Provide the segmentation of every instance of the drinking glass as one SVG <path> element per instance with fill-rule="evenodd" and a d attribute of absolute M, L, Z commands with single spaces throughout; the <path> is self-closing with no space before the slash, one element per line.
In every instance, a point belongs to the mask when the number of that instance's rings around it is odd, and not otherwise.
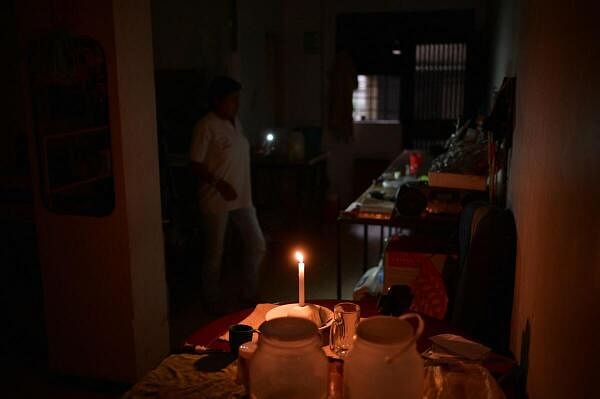
<path fill-rule="evenodd" d="M 330 331 L 330 349 L 339 356 L 343 358 L 351 347 L 358 323 L 360 319 L 360 306 L 350 302 L 342 302 L 334 306 L 334 318 Z"/>

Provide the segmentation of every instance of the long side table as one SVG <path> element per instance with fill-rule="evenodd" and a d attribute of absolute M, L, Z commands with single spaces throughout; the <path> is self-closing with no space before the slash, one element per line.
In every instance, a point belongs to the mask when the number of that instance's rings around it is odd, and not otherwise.
<path fill-rule="evenodd" d="M 368 226 L 380 226 L 380 237 L 379 256 L 383 255 L 385 227 L 388 231 L 387 237 L 391 236 L 394 229 L 411 229 L 415 234 L 432 235 L 438 236 L 442 235 L 448 237 L 449 247 L 452 241 L 451 236 L 457 231 L 458 223 L 458 215 L 454 216 L 442 215 L 430 215 L 414 217 L 397 216 L 385 217 L 365 217 L 342 211 L 337 219 L 336 227 L 337 243 L 336 288 L 337 300 L 341 299 L 342 293 L 342 246 L 341 233 L 342 225 L 363 225 L 363 273 L 367 268 L 369 258 L 368 249 Z"/>

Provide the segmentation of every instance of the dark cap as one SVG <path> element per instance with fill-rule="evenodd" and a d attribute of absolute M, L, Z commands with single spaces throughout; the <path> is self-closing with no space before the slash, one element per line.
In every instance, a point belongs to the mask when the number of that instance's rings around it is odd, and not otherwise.
<path fill-rule="evenodd" d="M 242 87 L 240 83 L 235 80 L 225 76 L 218 76 L 213 79 L 210 84 L 209 89 L 209 101 L 212 105 L 215 100 L 220 99 L 230 94 L 235 93 L 240 91 Z"/>

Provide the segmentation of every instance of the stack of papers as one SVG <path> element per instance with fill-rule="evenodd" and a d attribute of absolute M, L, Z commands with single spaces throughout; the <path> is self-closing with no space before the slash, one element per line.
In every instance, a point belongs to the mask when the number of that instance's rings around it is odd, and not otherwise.
<path fill-rule="evenodd" d="M 367 197 L 363 199 L 361 203 L 359 203 L 360 209 L 361 212 L 376 213 L 387 213 L 392 214 L 395 204 L 396 203 L 389 201 L 376 199 Z"/>

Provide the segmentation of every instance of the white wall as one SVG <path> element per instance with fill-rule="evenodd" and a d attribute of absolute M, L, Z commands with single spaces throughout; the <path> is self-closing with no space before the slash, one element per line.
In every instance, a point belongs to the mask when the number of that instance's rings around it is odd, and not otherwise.
<path fill-rule="evenodd" d="M 134 340 L 136 375 L 140 377 L 156 366 L 169 352 L 169 328 L 164 246 L 161 212 L 160 181 L 158 163 L 158 143 L 156 122 L 151 18 L 149 0 L 131 0 L 126 2 L 113 0 L 116 62 L 120 129 L 121 134 L 124 186 L 123 196 L 125 201 L 130 275 L 133 310 L 131 324 Z"/>
<path fill-rule="evenodd" d="M 193 69 L 210 77 L 229 72 L 231 51 L 230 38 L 230 1 L 221 1 L 151 0 L 154 53 L 155 65 L 157 69 Z"/>
<path fill-rule="evenodd" d="M 274 65 L 269 63 L 267 43 L 267 35 L 271 35 L 283 44 L 281 4 L 277 1 L 267 0 L 259 0 L 255 1 L 238 1 L 239 42 L 240 78 L 242 85 L 240 117 L 247 136 L 254 140 L 266 129 L 276 126 L 275 101 L 283 99 L 282 93 L 272 93 L 275 76 Z M 284 69 L 284 64 L 278 66 Z"/>
<path fill-rule="evenodd" d="M 304 50 L 304 32 L 321 32 L 322 1 L 316 0 L 308 0 L 299 2 L 284 2 L 284 35 L 286 78 L 286 120 L 288 125 L 292 127 L 301 126 L 319 126 L 322 122 L 321 104 L 322 100 L 322 50 L 315 54 L 307 54 Z"/>
<path fill-rule="evenodd" d="M 402 128 L 400 124 L 377 124 L 359 123 L 354 126 L 354 141 L 350 143 L 335 142 L 326 136 L 326 145 L 330 155 L 328 162 L 329 172 L 332 184 L 331 191 L 338 194 L 342 207 L 345 207 L 354 200 L 353 172 L 354 161 L 358 158 L 390 160 L 390 162 L 403 150 L 402 135 Z"/>
<path fill-rule="evenodd" d="M 304 50 L 304 32 L 321 32 L 320 0 L 293 2 L 278 0 L 260 0 L 250 2 L 238 1 L 241 79 L 243 84 L 241 115 L 247 135 L 254 139 L 268 127 L 280 127 L 291 128 L 321 125 L 321 75 L 322 67 L 320 50 L 315 54 L 306 54 Z M 268 34 L 275 38 L 277 49 L 269 48 L 266 38 Z M 275 56 L 275 60 L 269 60 L 268 51 L 280 51 Z"/>
<path fill-rule="evenodd" d="M 285 100 L 283 92 L 274 97 L 271 86 L 273 75 L 267 54 L 266 34 L 274 34 L 283 46 L 284 35 L 282 29 L 283 17 L 281 0 L 237 1 L 238 30 L 238 50 L 232 49 L 232 40 L 234 19 L 230 1 L 218 1 L 200 0 L 196 1 L 176 0 L 170 1 L 152 0 L 153 37 L 156 69 L 179 70 L 194 70 L 205 80 L 206 88 L 215 75 L 228 75 L 240 80 L 242 84 L 240 117 L 246 134 L 252 141 L 267 128 L 277 125 L 275 111 Z M 282 63 L 279 67 L 285 69 Z"/>

